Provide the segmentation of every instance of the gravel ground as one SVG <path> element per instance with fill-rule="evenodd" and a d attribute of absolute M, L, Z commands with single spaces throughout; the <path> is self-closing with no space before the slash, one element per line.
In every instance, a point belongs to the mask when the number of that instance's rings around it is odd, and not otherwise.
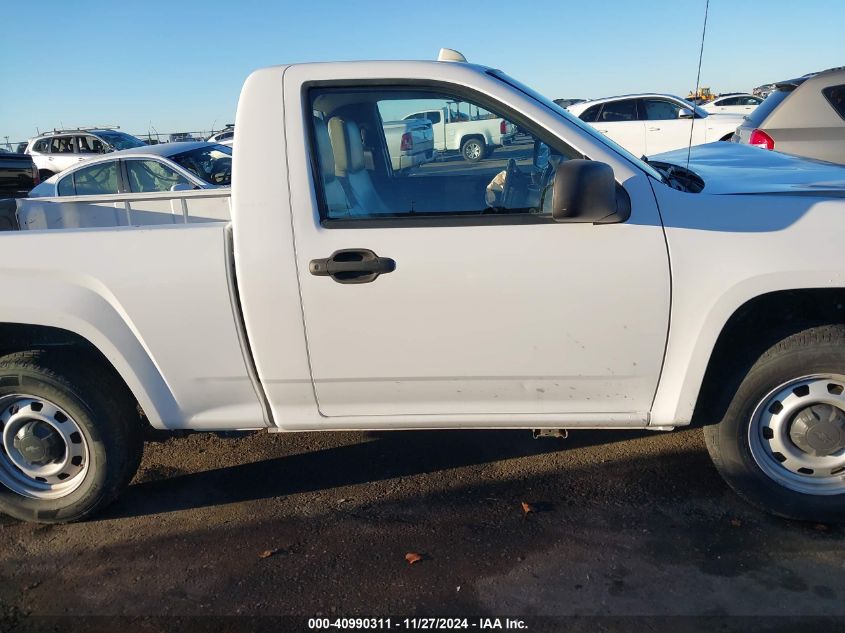
<path fill-rule="evenodd" d="M 560 622 L 588 623 L 583 630 L 631 630 L 631 616 L 648 616 L 643 623 L 667 616 L 676 631 L 684 620 L 672 616 L 745 616 L 745 624 L 768 622 L 776 630 L 795 630 L 782 616 L 845 616 L 845 532 L 840 527 L 789 522 L 758 513 L 728 490 L 710 464 L 699 429 L 667 433 L 574 431 L 568 439 L 533 440 L 527 431 L 420 432 L 253 435 L 236 438 L 195 435 L 149 443 L 139 475 L 121 499 L 97 519 L 77 525 L 39 526 L 0 520 L 0 628 L 25 630 L 42 616 L 185 616 L 218 615 L 430 616 L 464 614 L 534 618 L 531 630 L 559 630 Z M 405 556 L 417 552 L 423 559 L 410 566 Z M 569 616 L 563 621 L 540 616 Z"/>

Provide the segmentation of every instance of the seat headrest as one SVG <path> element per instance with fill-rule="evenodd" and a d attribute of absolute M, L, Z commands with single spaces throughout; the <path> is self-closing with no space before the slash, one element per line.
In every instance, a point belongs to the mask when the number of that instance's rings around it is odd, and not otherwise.
<path fill-rule="evenodd" d="M 313 122 L 315 133 L 320 170 L 324 179 L 333 179 L 335 176 L 335 162 L 332 142 L 329 136 L 327 125 L 325 121 L 315 116 Z"/>
<path fill-rule="evenodd" d="M 328 129 L 329 135 L 334 152 L 334 159 L 337 176 L 345 176 L 349 173 L 355 173 L 365 169 L 364 152 L 360 129 L 356 122 L 344 120 L 339 117 L 334 117 L 329 120 Z"/>

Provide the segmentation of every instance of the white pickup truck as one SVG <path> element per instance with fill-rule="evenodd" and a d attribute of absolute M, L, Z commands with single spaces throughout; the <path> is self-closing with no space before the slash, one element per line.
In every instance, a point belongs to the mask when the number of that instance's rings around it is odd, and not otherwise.
<path fill-rule="evenodd" d="M 420 61 L 299 64 L 257 70 L 244 84 L 237 113 L 231 221 L 5 232 L 0 237 L 2 252 L 0 316 L 0 511 L 24 520 L 62 523 L 92 516 L 129 484 L 141 458 L 145 425 L 159 429 L 304 431 L 422 429 L 648 429 L 659 431 L 700 423 L 717 468 L 731 486 L 755 505 L 782 516 L 827 521 L 845 518 L 845 260 L 840 238 L 845 220 L 845 168 L 721 142 L 692 149 L 647 165 L 534 91 L 499 71 L 469 63 Z M 379 109 L 400 110 L 431 99 L 462 99 L 518 124 L 534 139 L 470 170 L 460 161 L 424 164 L 413 176 L 392 178 Z"/>
<path fill-rule="evenodd" d="M 430 123 L 426 120 L 405 120 L 384 122 L 383 127 L 393 172 L 404 172 L 419 165 L 432 161 L 434 157 L 433 131 Z"/>
<path fill-rule="evenodd" d="M 443 107 L 410 113 L 403 119 L 426 119 L 432 122 L 435 148 L 440 152 L 459 151 L 466 161 L 477 162 L 488 157 L 498 147 L 512 143 L 516 133 L 516 126 L 505 119 L 496 116 L 474 104 L 459 100 L 447 102 Z"/>

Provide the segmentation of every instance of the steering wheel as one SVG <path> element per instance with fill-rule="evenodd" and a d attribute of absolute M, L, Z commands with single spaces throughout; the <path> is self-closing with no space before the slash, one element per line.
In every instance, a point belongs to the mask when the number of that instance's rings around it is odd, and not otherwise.
<path fill-rule="evenodd" d="M 502 191 L 501 198 L 501 205 L 503 209 L 508 209 L 515 182 L 521 173 L 514 159 L 510 158 L 507 163 L 505 181 Z"/>

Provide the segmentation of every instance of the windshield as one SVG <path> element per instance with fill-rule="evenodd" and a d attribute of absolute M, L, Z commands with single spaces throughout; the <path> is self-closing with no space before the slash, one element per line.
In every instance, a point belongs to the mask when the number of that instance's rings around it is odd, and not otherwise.
<path fill-rule="evenodd" d="M 652 167 L 638 158 L 622 147 L 549 99 L 527 86 L 498 70 L 488 70 L 487 73 L 521 92 L 565 119 L 631 162 L 657 180 L 663 182 L 665 181 L 662 175 Z"/>
<path fill-rule="evenodd" d="M 144 142 L 137 138 L 128 134 L 120 132 L 108 131 L 110 132 L 96 132 L 97 136 L 104 140 L 116 150 L 122 150 L 146 146 Z"/>
<path fill-rule="evenodd" d="M 171 156 L 170 159 L 183 167 L 210 185 L 219 186 L 230 186 L 231 182 L 232 158 L 232 149 L 226 146 L 215 144 L 201 147 Z"/>

